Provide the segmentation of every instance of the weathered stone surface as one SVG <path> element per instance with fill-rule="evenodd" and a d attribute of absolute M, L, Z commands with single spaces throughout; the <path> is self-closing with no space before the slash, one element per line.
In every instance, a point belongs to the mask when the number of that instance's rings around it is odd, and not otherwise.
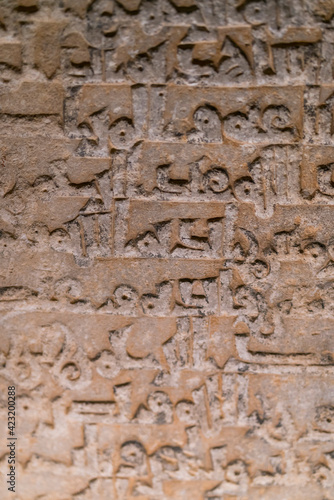
<path fill-rule="evenodd" d="M 6 500 L 334 500 L 334 74 L 334 3 L 327 0 L 1 0 L 0 9 L 0 498 Z M 8 490 L 9 440 L 16 436 L 15 492 Z M 8 386 L 15 386 L 15 433 L 8 426 Z"/>

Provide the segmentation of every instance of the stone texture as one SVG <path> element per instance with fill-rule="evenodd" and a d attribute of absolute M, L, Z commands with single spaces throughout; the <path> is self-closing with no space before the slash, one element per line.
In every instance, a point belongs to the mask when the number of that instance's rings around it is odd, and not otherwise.
<path fill-rule="evenodd" d="M 334 500 L 334 1 L 325 0 L 0 0 L 0 494 L 2 500 Z M 16 385 L 17 423 L 17 492 L 7 491 L 7 386 Z"/>

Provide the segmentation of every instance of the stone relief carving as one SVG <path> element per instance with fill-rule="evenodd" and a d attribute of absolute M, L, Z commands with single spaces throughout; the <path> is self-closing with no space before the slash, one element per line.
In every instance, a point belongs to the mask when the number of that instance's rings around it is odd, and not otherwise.
<path fill-rule="evenodd" d="M 333 328 L 334 294 L 334 142 L 334 2 L 312 0 L 5 0 L 0 3 L 0 484 L 1 499 L 37 500 L 334 500 L 334 351 Z M 15 494 L 7 489 L 8 455 L 7 387 L 16 390 L 17 481 Z"/>

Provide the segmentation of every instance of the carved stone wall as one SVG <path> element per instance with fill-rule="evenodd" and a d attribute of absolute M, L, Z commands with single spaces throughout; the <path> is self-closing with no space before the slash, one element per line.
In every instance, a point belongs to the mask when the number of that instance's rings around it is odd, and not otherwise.
<path fill-rule="evenodd" d="M 0 0 L 0 481 L 1 500 L 334 500 L 334 0 Z M 8 491 L 8 387 L 15 386 L 16 418 L 16 491 Z"/>

